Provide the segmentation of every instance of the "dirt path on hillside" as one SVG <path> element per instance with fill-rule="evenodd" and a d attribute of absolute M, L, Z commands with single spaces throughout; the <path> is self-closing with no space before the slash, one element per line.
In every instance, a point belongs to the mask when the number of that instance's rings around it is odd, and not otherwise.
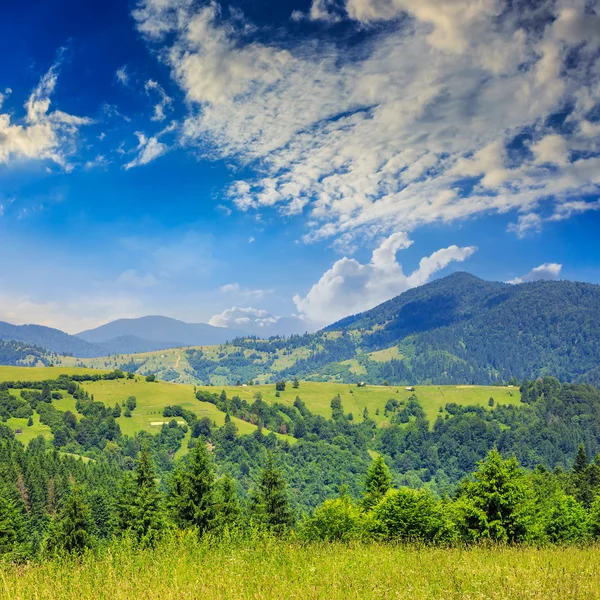
<path fill-rule="evenodd" d="M 181 357 L 180 357 L 179 353 L 176 353 L 177 358 L 174 369 L 177 370 Z"/>

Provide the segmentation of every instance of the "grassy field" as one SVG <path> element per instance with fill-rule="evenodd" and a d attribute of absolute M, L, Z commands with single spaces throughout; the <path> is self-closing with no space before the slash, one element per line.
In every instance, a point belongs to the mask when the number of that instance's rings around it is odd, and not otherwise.
<path fill-rule="evenodd" d="M 138 378 L 138 380 L 112 380 L 83 383 L 83 387 L 98 400 L 109 406 L 114 406 L 116 402 L 123 404 L 129 396 L 136 396 L 137 406 L 129 418 L 122 415 L 117 420 L 124 434 L 132 435 L 137 431 L 144 430 L 155 433 L 161 428 L 151 423 L 166 422 L 170 419 L 162 416 L 164 407 L 178 404 L 202 417 L 208 417 L 220 427 L 224 424 L 225 414 L 217 409 L 212 403 L 200 402 L 195 398 L 193 386 L 189 385 L 160 382 L 149 383 Z M 252 433 L 256 428 L 252 424 L 233 418 L 241 433 Z"/>
<path fill-rule="evenodd" d="M 391 397 L 405 401 L 414 393 L 418 398 L 431 422 L 437 417 L 440 408 L 451 402 L 463 405 L 478 405 L 487 407 L 489 398 L 493 397 L 496 404 L 520 404 L 520 393 L 518 388 L 487 386 L 416 386 L 413 393 L 403 387 L 393 386 L 368 386 L 359 388 L 355 385 L 337 383 L 301 382 L 299 388 L 295 390 L 289 382 L 278 399 L 275 395 L 275 385 L 208 387 L 199 388 L 214 392 L 224 389 L 229 397 L 236 395 L 251 402 L 255 394 L 260 391 L 265 401 L 293 404 L 296 396 L 300 396 L 311 411 L 327 418 L 331 416 L 330 400 L 336 395 L 340 395 L 345 413 L 352 412 L 355 419 L 360 421 L 366 406 L 370 417 L 380 424 L 389 421 L 384 416 L 384 406 Z M 379 415 L 375 414 L 379 407 Z"/>
<path fill-rule="evenodd" d="M 493 397 L 496 404 L 518 404 L 520 400 L 519 388 L 474 386 L 418 386 L 411 392 L 400 386 L 368 386 L 359 388 L 355 385 L 337 383 L 301 382 L 299 388 L 295 390 L 289 382 L 285 390 L 276 398 L 274 384 L 254 386 L 218 386 L 201 388 L 214 393 L 224 389 L 230 399 L 235 394 L 252 403 L 256 393 L 261 392 L 265 401 L 292 404 L 297 396 L 301 397 L 311 411 L 327 418 L 331 416 L 330 400 L 339 393 L 345 413 L 351 412 L 357 421 L 361 421 L 366 406 L 370 416 L 381 426 L 390 421 L 384 414 L 385 405 L 391 397 L 404 402 L 414 393 L 418 398 L 431 422 L 435 420 L 441 408 L 452 402 L 462 405 L 478 405 L 487 407 L 489 398 Z M 219 426 L 223 424 L 225 415 L 212 404 L 196 401 L 193 385 L 159 381 L 148 384 L 144 378 L 137 376 L 132 380 L 127 379 L 87 382 L 82 384 L 95 399 L 113 407 L 117 402 L 122 405 L 129 396 L 136 396 L 137 406 L 131 417 L 122 416 L 117 419 L 123 433 L 131 435 L 138 431 L 158 432 L 161 423 L 168 420 L 161 415 L 165 406 L 178 404 L 202 417 L 207 416 Z M 56 379 L 60 374 L 85 373 L 97 374 L 98 370 L 84 368 L 54 367 L 34 368 L 1 366 L 0 371 L 0 381 Z M 23 429 L 18 438 L 26 444 L 39 434 L 49 439 L 51 435 L 48 427 L 40 423 L 36 412 L 33 426 L 27 427 L 27 419 L 10 419 L 7 424 L 14 429 Z M 75 401 L 65 393 L 63 399 L 52 402 L 59 410 L 70 410 L 76 414 Z M 247 434 L 255 431 L 255 425 L 233 418 L 240 433 Z M 293 443 L 294 437 L 276 435 Z M 17 395 L 19 390 L 11 390 Z"/>
<path fill-rule="evenodd" d="M 95 369 L 89 368 L 80 368 L 64 366 L 58 367 L 24 367 L 0 366 L 0 382 L 9 381 L 39 381 L 55 379 L 62 374 L 96 374 L 99 372 Z"/>
<path fill-rule="evenodd" d="M 531 600 L 600 599 L 600 574 L 599 547 L 554 547 L 542 549 L 510 547 L 459 549 L 424 548 L 375 544 L 350 546 L 336 545 L 302 545 L 292 542 L 264 541 L 249 543 L 212 545 L 189 535 L 182 540 L 172 539 L 154 550 L 136 551 L 121 543 L 99 557 L 88 555 L 79 560 L 48 562 L 19 567 L 7 566 L 0 569 L 2 598 L 13 600 L 46 599 L 111 600 L 128 600 L 132 598 L 155 600 L 214 598 L 240 599 L 386 599 L 503 600 L 526 599 Z"/>

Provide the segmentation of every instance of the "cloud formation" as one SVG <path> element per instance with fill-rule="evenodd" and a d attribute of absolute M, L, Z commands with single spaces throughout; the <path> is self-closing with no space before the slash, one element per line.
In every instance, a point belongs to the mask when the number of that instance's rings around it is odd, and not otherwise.
<path fill-rule="evenodd" d="M 508 282 L 512 284 L 517 284 L 542 280 L 556 280 L 560 278 L 562 268 L 562 264 L 554 263 L 546 263 L 532 269 L 529 273 L 521 277 L 518 277 Z"/>
<path fill-rule="evenodd" d="M 228 192 L 233 203 L 243 210 L 273 208 L 284 214 L 307 214 L 306 241 L 335 238 L 344 246 L 359 234 L 373 236 L 440 221 L 447 222 L 492 212 L 517 212 L 519 220 L 511 229 L 524 235 L 535 214 L 564 215 L 563 206 L 578 196 L 597 193 L 600 188 L 600 145 L 595 114 L 600 87 L 600 19 L 596 9 L 580 0 L 546 0 L 536 4 L 503 0 L 314 0 L 307 19 L 354 22 L 363 39 L 351 47 L 306 39 L 270 37 L 236 11 L 225 12 L 216 2 L 199 5 L 189 0 L 143 0 L 133 13 L 139 30 L 161 49 L 191 108 L 182 128 L 182 142 L 210 158 L 223 158 L 255 169 L 256 177 L 237 181 Z M 547 218 L 537 219 L 538 229 Z"/>
<path fill-rule="evenodd" d="M 312 287 L 305 297 L 296 294 L 294 301 L 299 312 L 309 320 L 321 325 L 328 325 L 342 318 L 371 308 L 409 289 L 427 283 L 432 275 L 444 268 L 454 261 L 463 262 L 475 252 L 477 248 L 451 246 L 434 252 L 431 256 L 422 258 L 417 269 L 409 275 L 405 275 L 402 266 L 396 259 L 396 253 L 409 247 L 412 243 L 405 232 L 398 232 L 385 239 L 378 248 L 373 251 L 370 263 L 362 264 L 354 259 L 345 257 L 337 261 Z"/>
<path fill-rule="evenodd" d="M 58 64 L 56 62 L 42 78 L 25 103 L 26 114 L 23 119 L 14 122 L 10 113 L 0 113 L 0 164 L 7 163 L 13 160 L 49 160 L 65 168 L 69 168 L 67 157 L 72 151 L 76 136 L 81 127 L 92 123 L 92 119 L 70 115 L 60 110 L 50 111 L 51 97 L 56 87 L 58 76 Z M 0 100 L 0 109 L 4 98 L 3 94 Z"/>
<path fill-rule="evenodd" d="M 264 298 L 267 294 L 271 294 L 275 291 L 272 289 L 251 289 L 241 286 L 237 283 L 231 283 L 220 287 L 220 290 L 225 293 L 237 295 L 241 297 L 250 298 L 260 299 Z"/>

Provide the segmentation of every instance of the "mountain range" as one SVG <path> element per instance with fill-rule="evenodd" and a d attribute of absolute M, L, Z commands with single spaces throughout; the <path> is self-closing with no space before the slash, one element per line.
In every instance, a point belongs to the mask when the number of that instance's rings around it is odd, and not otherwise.
<path fill-rule="evenodd" d="M 600 285 L 565 281 L 540 281 L 515 285 L 485 281 L 467 273 L 455 273 L 449 276 L 410 290 L 368 311 L 347 317 L 316 333 L 266 339 L 252 338 L 239 331 L 202 324 L 193 324 L 158 316 L 119 320 L 72 336 L 57 330 L 33 325 L 15 326 L 0 322 L 0 340 L 17 340 L 45 348 L 55 353 L 70 354 L 85 359 L 110 355 L 135 353 L 190 346 L 204 346 L 177 353 L 178 359 L 159 353 L 149 362 L 149 357 L 128 357 L 122 365 L 116 361 L 89 362 L 90 366 L 117 366 L 142 373 L 151 370 L 160 377 L 163 370 L 167 379 L 220 385 L 258 379 L 264 381 L 295 377 L 318 380 L 364 381 L 370 383 L 461 383 L 484 384 L 553 374 L 563 381 L 600 382 Z"/>
<path fill-rule="evenodd" d="M 38 325 L 14 325 L 0 321 L 0 340 L 14 340 L 42 347 L 55 354 L 70 355 L 81 358 L 92 358 L 112 355 L 148 352 L 170 348 L 194 345 L 209 345 L 220 344 L 244 334 L 240 331 L 198 323 L 189 324 L 179 320 L 161 316 L 148 316 L 135 319 L 122 319 L 105 324 L 95 329 L 87 330 L 75 335 L 71 335 L 57 329 Z"/>

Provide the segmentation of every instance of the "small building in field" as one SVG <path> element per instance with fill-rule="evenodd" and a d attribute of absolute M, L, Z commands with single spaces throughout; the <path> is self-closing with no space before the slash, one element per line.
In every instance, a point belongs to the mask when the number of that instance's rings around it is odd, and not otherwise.
<path fill-rule="evenodd" d="M 407 386 L 405 389 L 405 391 L 412 392 L 416 391 L 415 390 L 415 388 L 411 386 Z"/>
<path fill-rule="evenodd" d="M 16 435 L 21 434 L 23 433 L 22 429 L 15 429 L 15 432 L 14 432 Z"/>

